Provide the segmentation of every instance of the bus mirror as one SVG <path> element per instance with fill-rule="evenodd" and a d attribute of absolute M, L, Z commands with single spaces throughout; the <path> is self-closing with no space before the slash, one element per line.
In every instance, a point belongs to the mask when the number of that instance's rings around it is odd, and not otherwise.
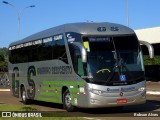
<path fill-rule="evenodd" d="M 140 41 L 140 43 L 146 46 L 147 46 L 149 54 L 150 59 L 151 58 L 154 58 L 154 50 L 153 46 L 149 43 L 145 41 Z"/>
<path fill-rule="evenodd" d="M 87 52 L 85 48 L 81 43 L 77 42 L 73 42 L 72 44 L 76 46 L 80 49 L 82 60 L 83 63 L 86 63 L 87 61 Z"/>

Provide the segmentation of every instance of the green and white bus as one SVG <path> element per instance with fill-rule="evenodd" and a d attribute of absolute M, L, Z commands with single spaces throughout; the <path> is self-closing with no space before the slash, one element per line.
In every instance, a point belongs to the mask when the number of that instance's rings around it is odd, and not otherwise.
<path fill-rule="evenodd" d="M 29 103 L 29 100 L 35 100 L 58 103 L 62 103 L 67 111 L 73 111 L 75 107 L 87 108 L 116 107 L 132 105 L 145 103 L 146 99 L 146 83 L 144 71 L 143 58 L 140 44 L 134 31 L 131 29 L 122 25 L 104 22 L 105 23 L 76 23 L 66 24 L 48 29 L 30 36 L 19 41 L 11 43 L 9 46 L 9 77 L 11 81 L 11 88 L 12 92 L 15 97 L 21 97 L 24 104 Z"/>

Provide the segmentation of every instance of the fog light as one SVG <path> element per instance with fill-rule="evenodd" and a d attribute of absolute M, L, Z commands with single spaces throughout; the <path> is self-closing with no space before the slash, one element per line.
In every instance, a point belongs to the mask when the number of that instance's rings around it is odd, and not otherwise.
<path fill-rule="evenodd" d="M 137 90 L 140 91 L 141 91 L 141 92 L 145 90 L 147 88 L 143 87 L 141 87 Z"/>
<path fill-rule="evenodd" d="M 91 99 L 91 103 L 95 103 L 97 101 L 95 99 Z"/>

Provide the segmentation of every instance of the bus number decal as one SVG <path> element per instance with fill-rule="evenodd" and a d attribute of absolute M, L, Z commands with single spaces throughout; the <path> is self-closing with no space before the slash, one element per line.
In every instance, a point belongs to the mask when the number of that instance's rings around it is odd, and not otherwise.
<path fill-rule="evenodd" d="M 32 76 L 36 76 L 36 72 L 34 67 L 32 66 L 30 67 L 29 67 L 27 76 L 29 87 L 29 89 L 27 89 L 27 92 L 29 99 L 34 99 L 35 95 L 35 84 L 33 78 L 32 80 Z"/>
<path fill-rule="evenodd" d="M 13 69 L 12 78 L 12 90 L 13 94 L 15 97 L 19 97 L 19 80 L 18 79 L 19 75 L 19 71 L 18 67 L 16 67 Z"/>

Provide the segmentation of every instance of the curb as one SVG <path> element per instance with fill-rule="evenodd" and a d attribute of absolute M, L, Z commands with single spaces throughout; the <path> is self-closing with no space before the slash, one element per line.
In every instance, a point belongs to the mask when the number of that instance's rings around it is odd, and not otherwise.
<path fill-rule="evenodd" d="M 10 89 L 0 89 L 0 91 L 10 91 Z"/>
<path fill-rule="evenodd" d="M 151 95 L 160 95 L 160 91 L 147 91 L 146 94 Z"/>

